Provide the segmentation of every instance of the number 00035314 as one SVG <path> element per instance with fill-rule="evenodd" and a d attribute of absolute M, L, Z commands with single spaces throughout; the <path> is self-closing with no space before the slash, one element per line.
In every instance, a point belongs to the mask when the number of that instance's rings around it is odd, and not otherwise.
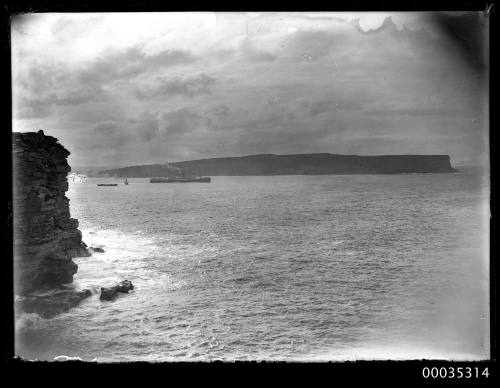
<path fill-rule="evenodd" d="M 489 374 L 488 367 L 481 368 L 479 367 L 454 367 L 452 366 L 446 367 L 424 367 L 422 370 L 422 374 L 425 379 L 429 378 L 436 379 L 440 378 L 459 379 L 469 379 L 488 378 Z"/>

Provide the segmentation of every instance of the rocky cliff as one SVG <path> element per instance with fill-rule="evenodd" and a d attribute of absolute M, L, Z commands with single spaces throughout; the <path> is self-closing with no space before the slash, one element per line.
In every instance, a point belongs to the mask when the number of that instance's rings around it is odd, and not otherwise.
<path fill-rule="evenodd" d="M 237 175 L 295 175 L 362 174 L 394 174 L 417 173 L 446 173 L 455 172 L 450 163 L 449 155 L 383 155 L 371 156 L 345 155 L 322 153 L 310 154 L 275 155 L 271 154 L 252 155 L 239 157 L 216 158 L 173 163 L 171 165 L 182 169 L 187 176 L 193 174 L 230 176 Z"/>
<path fill-rule="evenodd" d="M 171 177 L 178 176 L 180 169 L 166 164 L 156 164 L 152 165 L 148 165 L 132 166 L 115 169 L 101 170 L 94 175 L 99 176 L 111 176 L 124 178 L 126 177 L 130 178 L 145 177 Z"/>
<path fill-rule="evenodd" d="M 12 141 L 13 149 L 13 188 L 14 290 L 16 294 L 22 295 L 44 287 L 50 287 L 72 282 L 73 276 L 77 271 L 77 266 L 71 258 L 91 255 L 83 242 L 81 233 L 78 229 L 78 221 L 70 217 L 69 200 L 65 194 L 68 189 L 67 173 L 71 170 L 67 162 L 69 152 L 53 137 L 45 135 L 42 130 L 38 132 L 13 133 Z"/>
<path fill-rule="evenodd" d="M 450 165 L 450 157 L 446 155 L 388 155 L 372 156 L 342 155 L 323 153 L 310 154 L 280 155 L 267 154 L 205 159 L 173 163 L 169 164 L 170 169 L 176 167 L 181 169 L 185 175 L 238 176 L 251 175 L 310 175 L 333 174 L 391 174 L 414 173 L 448 173 L 457 171 Z M 138 177 L 165 176 L 173 176 L 172 171 L 161 165 L 146 165 L 103 171 L 103 175 Z"/>

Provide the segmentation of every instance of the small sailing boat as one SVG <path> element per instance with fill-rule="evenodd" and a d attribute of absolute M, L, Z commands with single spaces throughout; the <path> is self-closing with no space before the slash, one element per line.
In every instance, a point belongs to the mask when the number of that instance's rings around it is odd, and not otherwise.
<path fill-rule="evenodd" d="M 126 177 L 124 184 L 127 185 L 128 185 L 128 182 Z"/>

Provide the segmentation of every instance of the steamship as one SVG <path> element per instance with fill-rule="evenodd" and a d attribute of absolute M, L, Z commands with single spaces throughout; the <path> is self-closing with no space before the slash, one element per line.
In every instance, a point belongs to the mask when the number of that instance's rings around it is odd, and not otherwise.
<path fill-rule="evenodd" d="M 180 176 L 178 177 L 153 177 L 150 179 L 150 183 L 190 183 L 194 182 L 203 183 L 210 183 L 212 178 L 208 177 L 194 176 L 188 177 Z"/>

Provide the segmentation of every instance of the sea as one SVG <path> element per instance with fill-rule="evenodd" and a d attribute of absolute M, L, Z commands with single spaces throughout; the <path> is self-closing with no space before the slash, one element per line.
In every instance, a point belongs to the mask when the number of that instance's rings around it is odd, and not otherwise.
<path fill-rule="evenodd" d="M 74 308 L 49 320 L 30 313 L 17 316 L 15 331 L 15 354 L 30 360 L 78 359 L 97 362 L 149 361 L 275 360 L 311 362 L 315 361 L 429 359 L 478 360 L 490 358 L 489 273 L 489 176 L 486 172 L 464 171 L 448 174 L 278 176 L 212 177 L 212 183 L 152 184 L 145 178 L 128 178 L 129 185 L 116 178 L 93 178 L 69 183 L 71 217 L 78 219 L 87 246 L 103 248 L 105 252 L 74 259 L 79 268 L 71 288 L 92 290 L 93 295 Z M 99 301 L 99 288 L 109 286 L 127 278 L 136 288 L 112 301 Z M 117 187 L 101 187 L 97 183 L 118 183 Z"/>

